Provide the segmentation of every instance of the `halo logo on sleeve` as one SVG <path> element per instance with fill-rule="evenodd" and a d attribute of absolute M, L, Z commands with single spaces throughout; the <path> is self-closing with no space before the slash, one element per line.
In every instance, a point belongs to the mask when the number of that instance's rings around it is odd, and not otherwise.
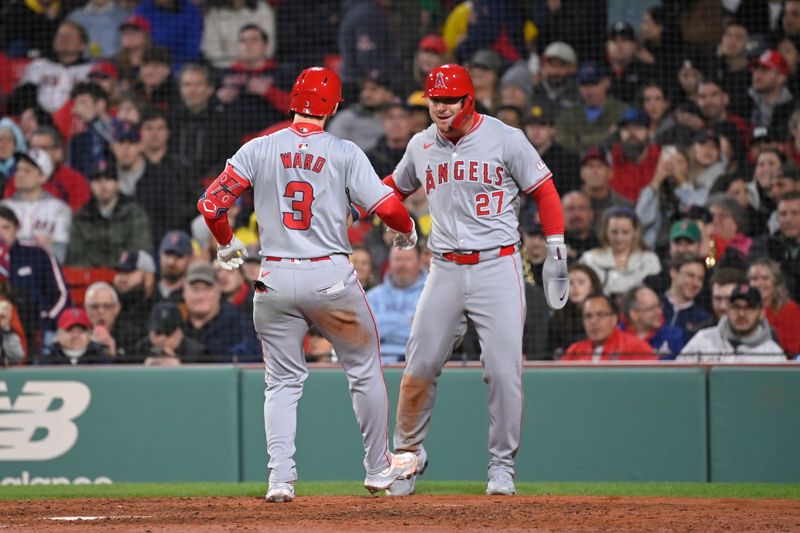
<path fill-rule="evenodd" d="M 13 401 L 9 395 L 6 382 L 0 380 L 0 461 L 43 461 L 56 458 L 68 452 L 77 441 L 79 432 L 74 420 L 80 416 L 88 407 L 91 401 L 91 391 L 84 383 L 73 381 L 29 381 L 25 383 L 20 394 Z"/>

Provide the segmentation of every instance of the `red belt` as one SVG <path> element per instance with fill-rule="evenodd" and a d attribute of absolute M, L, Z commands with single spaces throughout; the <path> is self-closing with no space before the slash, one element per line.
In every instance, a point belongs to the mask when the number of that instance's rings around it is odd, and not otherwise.
<path fill-rule="evenodd" d="M 480 262 L 481 254 L 490 255 L 493 257 L 501 257 L 511 255 L 516 252 L 516 245 L 510 245 L 499 248 L 499 253 L 496 255 L 488 253 L 494 250 L 488 250 L 480 252 L 463 253 L 455 252 L 450 252 L 442 254 L 443 259 L 462 265 L 472 265 Z"/>
<path fill-rule="evenodd" d="M 265 260 L 270 261 L 274 261 L 279 262 L 285 259 L 287 260 L 306 261 L 316 262 L 320 261 L 331 260 L 331 256 L 323 256 L 312 258 L 285 258 L 273 256 L 265 256 Z"/>

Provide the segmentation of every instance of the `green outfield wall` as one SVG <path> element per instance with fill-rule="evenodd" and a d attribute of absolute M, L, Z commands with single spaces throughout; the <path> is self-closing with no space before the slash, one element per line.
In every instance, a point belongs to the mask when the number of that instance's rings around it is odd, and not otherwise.
<path fill-rule="evenodd" d="M 800 436 L 800 368 L 724 367 L 553 367 L 525 369 L 525 404 L 521 450 L 518 456 L 518 479 L 525 481 L 757 481 L 800 482 L 800 455 L 796 451 Z M 267 471 L 263 418 L 263 370 L 220 366 L 175 368 L 11 369 L 0 374 L 0 484 L 265 480 Z M 296 461 L 301 480 L 356 480 L 363 476 L 361 443 L 344 373 L 337 369 L 312 369 L 299 407 Z M 432 427 L 426 444 L 432 461 L 425 478 L 440 480 L 480 480 L 486 476 L 488 424 L 487 389 L 480 369 L 447 368 L 441 378 Z M 387 368 L 385 374 L 393 416 L 402 370 Z"/>

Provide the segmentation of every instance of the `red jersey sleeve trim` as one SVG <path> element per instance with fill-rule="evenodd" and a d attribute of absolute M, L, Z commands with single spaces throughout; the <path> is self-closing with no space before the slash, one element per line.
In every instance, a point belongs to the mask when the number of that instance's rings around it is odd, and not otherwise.
<path fill-rule="evenodd" d="M 522 192 L 525 194 L 529 194 L 539 187 L 544 184 L 544 182 L 552 177 L 552 171 L 545 176 L 535 183 L 535 184 Z"/>
<path fill-rule="evenodd" d="M 374 213 L 377 208 L 387 200 L 395 194 L 393 190 L 384 196 L 375 203 L 370 208 L 366 210 L 368 215 Z"/>

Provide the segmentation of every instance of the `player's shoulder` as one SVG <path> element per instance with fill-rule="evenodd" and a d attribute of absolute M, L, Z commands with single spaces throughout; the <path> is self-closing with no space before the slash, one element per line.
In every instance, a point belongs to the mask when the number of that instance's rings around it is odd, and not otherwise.
<path fill-rule="evenodd" d="M 495 117 L 488 115 L 479 115 L 481 122 L 478 127 L 479 128 L 487 133 L 494 135 L 498 134 L 511 135 L 523 135 L 523 131 L 518 128 L 510 126 Z"/>
<path fill-rule="evenodd" d="M 431 125 L 412 136 L 407 146 L 407 150 L 412 150 L 435 141 L 437 140 L 437 128 L 435 124 L 431 124 Z"/>

